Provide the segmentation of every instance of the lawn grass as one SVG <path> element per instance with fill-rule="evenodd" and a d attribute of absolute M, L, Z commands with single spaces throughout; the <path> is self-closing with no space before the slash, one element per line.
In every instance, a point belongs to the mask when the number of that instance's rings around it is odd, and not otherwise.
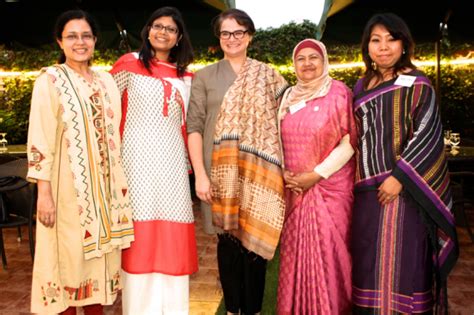
<path fill-rule="evenodd" d="M 262 308 L 261 315 L 271 315 L 276 314 L 276 310 L 277 290 L 278 282 L 279 260 L 279 248 L 278 248 L 273 259 L 267 263 L 267 267 L 265 288 Z M 216 315 L 225 315 L 226 313 L 224 302 L 223 298 L 216 312 Z"/>

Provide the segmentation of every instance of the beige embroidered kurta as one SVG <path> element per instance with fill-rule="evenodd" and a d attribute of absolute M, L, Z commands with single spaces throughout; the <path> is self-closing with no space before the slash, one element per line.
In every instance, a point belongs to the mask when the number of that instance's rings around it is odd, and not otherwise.
<path fill-rule="evenodd" d="M 28 138 L 29 169 L 28 177 L 32 182 L 39 179 L 50 181 L 57 212 L 56 223 L 53 228 L 46 228 L 38 221 L 36 240 L 36 255 L 34 264 L 32 290 L 31 311 L 35 313 L 60 313 L 70 306 L 80 306 L 100 303 L 105 305 L 113 303 L 121 286 L 120 279 L 121 250 L 113 249 L 108 253 L 86 260 L 84 256 L 83 242 L 84 236 L 80 224 L 80 215 L 78 210 L 77 193 L 75 188 L 68 149 L 69 142 L 66 138 L 65 125 L 61 117 L 62 113 L 59 97 L 49 74 L 43 73 L 37 79 L 33 91 Z M 113 124 L 120 124 L 120 98 L 118 90 L 111 76 L 102 72 L 99 77 L 108 102 L 110 96 L 110 108 L 114 113 Z M 75 82 L 79 88 L 74 88 L 77 93 L 91 93 L 91 95 L 85 95 L 84 99 L 90 99 L 93 92 L 86 82 L 76 78 Z M 100 148 L 106 155 L 108 148 Z M 106 171 L 104 176 L 111 176 Z M 104 135 L 97 134 L 98 138 Z"/>

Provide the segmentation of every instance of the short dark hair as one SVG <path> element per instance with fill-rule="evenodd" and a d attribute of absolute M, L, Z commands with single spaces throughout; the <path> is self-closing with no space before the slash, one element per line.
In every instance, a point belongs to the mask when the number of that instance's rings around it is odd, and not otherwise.
<path fill-rule="evenodd" d="M 78 19 L 79 20 L 83 19 L 88 23 L 91 29 L 94 36 L 97 37 L 99 29 L 97 24 L 93 18 L 88 12 L 81 10 L 70 10 L 64 12 L 57 17 L 54 30 L 54 36 L 56 40 L 62 40 L 62 34 L 64 30 L 65 26 L 69 21 Z M 58 60 L 59 63 L 63 63 L 67 60 L 63 52 L 62 52 Z"/>
<path fill-rule="evenodd" d="M 142 45 L 139 51 L 139 57 L 145 68 L 151 72 L 151 61 L 153 57 L 153 49 L 148 38 L 150 29 L 155 20 L 161 17 L 171 17 L 178 27 L 178 39 L 180 35 L 179 45 L 172 48 L 169 55 L 169 61 L 177 64 L 177 73 L 179 77 L 182 77 L 188 65 L 192 62 L 194 57 L 192 45 L 181 14 L 179 10 L 174 7 L 162 7 L 153 12 L 146 23 L 141 32 Z"/>
<path fill-rule="evenodd" d="M 245 12 L 241 10 L 232 8 L 222 12 L 212 20 L 213 29 L 215 36 L 220 37 L 220 31 L 222 23 L 225 19 L 235 19 L 238 24 L 244 26 L 246 29 L 248 34 L 251 35 L 255 34 L 255 27 L 253 22 L 249 15 Z"/>
<path fill-rule="evenodd" d="M 366 88 L 371 80 L 375 77 L 382 79 L 381 73 L 377 70 L 373 68 L 371 59 L 368 52 L 368 47 L 372 30 L 376 25 L 380 25 L 384 26 L 394 39 L 401 40 L 404 52 L 401 57 L 394 66 L 393 72 L 396 73 L 404 68 L 416 69 L 416 67 L 411 60 L 414 55 L 414 49 L 415 45 L 410 31 L 404 20 L 398 16 L 392 13 L 379 13 L 371 17 L 367 23 L 364 29 L 361 42 L 362 57 L 366 67 L 366 70 L 364 76 L 364 87 Z"/>

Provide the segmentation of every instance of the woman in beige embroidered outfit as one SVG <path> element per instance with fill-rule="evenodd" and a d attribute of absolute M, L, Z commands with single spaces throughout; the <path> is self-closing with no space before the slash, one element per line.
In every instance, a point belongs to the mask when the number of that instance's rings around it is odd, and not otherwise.
<path fill-rule="evenodd" d="M 84 306 L 85 314 L 103 314 L 102 305 L 109 305 L 113 303 L 121 286 L 120 275 L 121 249 L 128 247 L 133 239 L 133 230 L 126 183 L 121 163 L 119 128 L 121 113 L 119 92 L 111 76 L 107 73 L 93 71 L 90 66 L 96 40 L 97 29 L 91 17 L 84 11 L 74 10 L 63 13 L 57 20 L 55 34 L 57 41 L 63 52 L 60 60 L 61 64 L 44 69 L 36 81 L 33 90 L 28 138 L 29 179 L 38 183 L 37 215 L 38 221 L 36 251 L 33 274 L 31 311 L 35 313 L 53 313 L 76 314 L 76 306 Z"/>
<path fill-rule="evenodd" d="M 201 200 L 212 205 L 213 224 L 217 231 L 219 239 L 217 253 L 220 279 L 223 290 L 226 308 L 229 313 L 255 314 L 261 311 L 267 260 L 272 258 L 278 242 L 284 214 L 283 185 L 277 126 L 277 99 L 287 85 L 282 76 L 268 65 L 247 57 L 247 48 L 255 31 L 254 23 L 244 11 L 231 9 L 220 14 L 214 21 L 214 30 L 224 53 L 224 59 L 197 72 L 192 84 L 190 105 L 188 115 L 189 150 L 196 178 L 196 193 Z"/>

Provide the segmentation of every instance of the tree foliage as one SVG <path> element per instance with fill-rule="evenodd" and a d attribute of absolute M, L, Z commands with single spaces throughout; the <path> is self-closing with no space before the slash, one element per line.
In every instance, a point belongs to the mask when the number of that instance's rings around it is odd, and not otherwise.
<path fill-rule="evenodd" d="M 0 131 L 8 133 L 6 137 L 10 144 L 19 144 L 26 143 L 31 95 L 33 85 L 35 78 L 22 76 L 3 79 L 3 91 L 0 91 Z"/>
<path fill-rule="evenodd" d="M 474 104 L 474 67 L 470 65 L 461 67 L 443 66 L 441 70 L 441 93 L 439 99 L 440 106 L 444 123 L 452 129 L 463 132 L 467 136 L 474 137 L 474 112 L 472 108 Z M 293 71 L 291 58 L 293 47 L 301 40 L 305 38 L 313 38 L 317 27 L 308 20 L 301 24 L 291 23 L 278 28 L 271 28 L 264 30 L 260 30 L 255 34 L 249 49 L 249 56 L 274 65 L 291 84 L 295 83 L 296 79 Z M 21 76 L 3 78 L 3 85 L 0 77 L 0 131 L 8 133 L 7 138 L 10 143 L 26 143 L 28 117 L 32 87 L 35 77 Z M 59 56 L 59 50 L 54 46 L 48 46 L 35 49 L 8 51 L 0 45 L 0 70 L 17 71 L 36 71 L 44 67 L 55 63 Z M 356 45 L 345 45 L 328 43 L 327 48 L 331 64 L 357 62 L 361 62 L 360 48 Z M 334 78 L 342 81 L 352 88 L 357 80 L 363 74 L 363 68 L 352 68 L 332 69 L 329 74 Z M 195 51 L 195 64 L 208 64 L 222 58 L 222 53 L 217 45 L 209 47 L 198 47 Z M 468 57 L 474 50 L 472 43 L 444 45 L 442 58 L 449 58 Z M 120 50 L 109 49 L 105 50 L 97 50 L 94 55 L 94 64 L 111 65 L 123 54 Z M 416 46 L 415 55 L 417 60 L 434 60 L 434 43 L 424 43 Z M 422 69 L 434 83 L 435 77 L 435 67 L 423 67 Z"/>

